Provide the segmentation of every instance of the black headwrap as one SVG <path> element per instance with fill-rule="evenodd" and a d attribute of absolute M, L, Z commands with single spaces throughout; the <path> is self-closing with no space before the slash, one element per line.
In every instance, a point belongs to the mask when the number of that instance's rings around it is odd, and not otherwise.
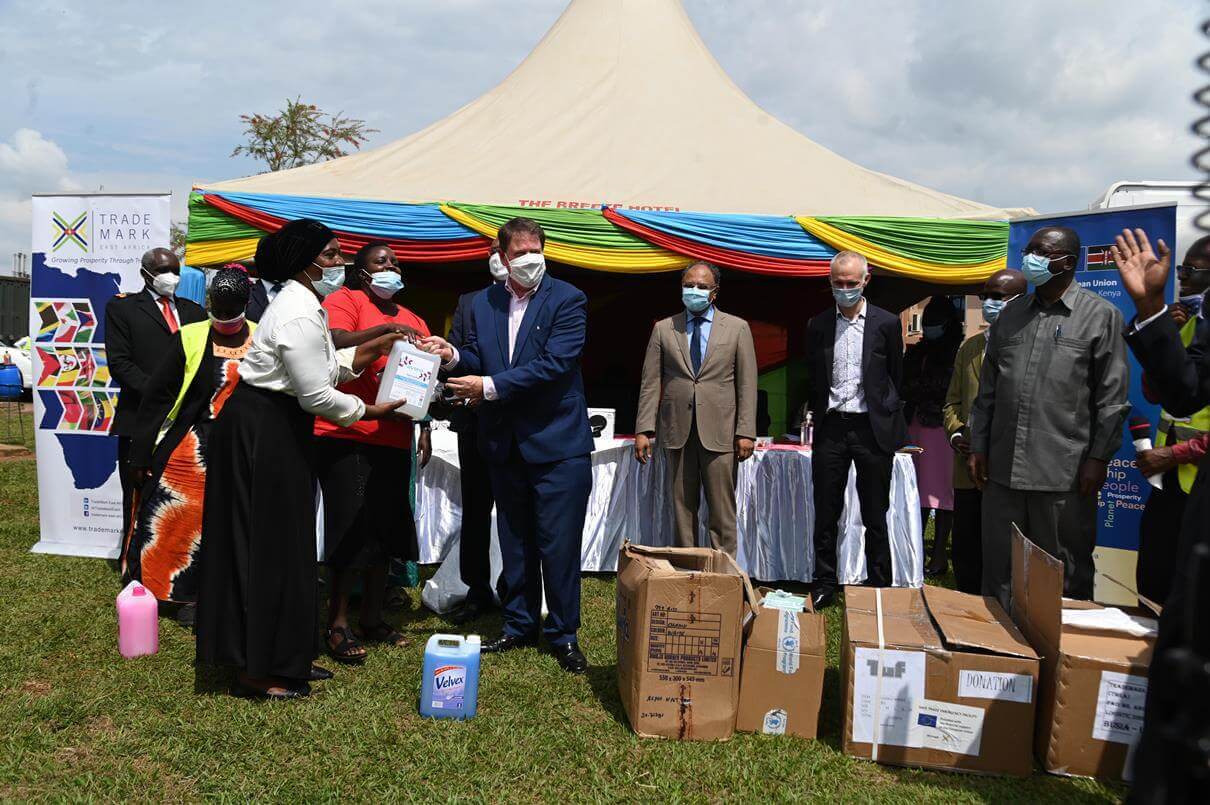
<path fill-rule="evenodd" d="M 308 267 L 335 236 L 327 226 L 313 219 L 300 219 L 289 222 L 276 232 L 262 238 L 258 244 L 256 254 L 256 266 L 260 277 L 273 282 L 283 282 Z"/>

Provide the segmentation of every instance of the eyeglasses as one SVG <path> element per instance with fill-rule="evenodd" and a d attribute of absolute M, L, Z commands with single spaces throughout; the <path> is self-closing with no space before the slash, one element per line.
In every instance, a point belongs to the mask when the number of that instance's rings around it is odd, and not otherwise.
<path fill-rule="evenodd" d="M 1065 252 L 1046 252 L 1039 248 L 1026 248 L 1021 251 L 1022 256 L 1033 254 L 1047 259 L 1051 261 L 1058 261 L 1070 257 L 1074 258 L 1076 255 Z"/>
<path fill-rule="evenodd" d="M 1021 294 L 1015 294 L 1007 297 L 1003 292 L 997 291 L 991 291 L 978 294 L 980 301 L 994 300 L 1011 301 Z"/>
<path fill-rule="evenodd" d="M 1179 278 L 1184 279 L 1194 276 L 1200 277 L 1210 277 L 1210 268 L 1201 268 L 1186 264 L 1177 265 L 1177 274 Z"/>

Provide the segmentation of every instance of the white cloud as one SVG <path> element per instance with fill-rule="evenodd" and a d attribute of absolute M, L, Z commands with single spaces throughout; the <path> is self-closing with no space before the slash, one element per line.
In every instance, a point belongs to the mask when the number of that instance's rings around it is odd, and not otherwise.
<path fill-rule="evenodd" d="M 955 194 L 1002 206 L 1033 206 L 1045 212 L 1081 208 L 1118 178 L 1190 178 L 1188 159 L 1197 143 L 1186 131 L 1198 112 L 1188 97 L 1206 79 L 1193 69 L 1193 57 L 1210 46 L 1197 32 L 1201 7 L 1186 0 L 1019 0 L 1015 2 L 922 0 L 828 4 L 788 0 L 684 0 L 688 13 L 722 66 L 758 104 L 823 145 L 860 164 Z M 271 111 L 296 94 L 330 111 L 342 110 L 381 130 L 370 145 L 388 143 L 448 114 L 498 83 L 520 62 L 562 11 L 568 0 L 264 0 L 213 0 L 205 4 L 168 3 L 7 0 L 0 4 L 0 98 L 0 138 L 6 167 L 0 167 L 0 256 L 28 246 L 28 224 L 8 226 L 21 212 L 21 193 L 60 188 L 60 180 L 74 180 L 89 189 L 173 189 L 178 217 L 191 184 L 253 173 L 256 163 L 228 156 L 240 139 L 239 114 Z"/>

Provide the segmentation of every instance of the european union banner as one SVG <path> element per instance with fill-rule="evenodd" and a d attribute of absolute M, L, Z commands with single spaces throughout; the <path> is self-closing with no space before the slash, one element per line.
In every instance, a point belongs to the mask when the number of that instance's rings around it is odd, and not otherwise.
<path fill-rule="evenodd" d="M 1046 226 L 1065 226 L 1078 233 L 1083 248 L 1075 280 L 1120 308 L 1127 323 L 1135 316 L 1133 302 L 1123 287 L 1110 251 L 1116 237 L 1124 228 L 1143 229 L 1154 246 L 1159 238 L 1173 248 L 1176 238 L 1176 204 L 1119 208 L 1018 219 L 1011 222 L 1008 249 L 1008 265 L 1019 270 L 1022 251 L 1035 231 Z M 1095 599 L 1105 603 L 1136 605 L 1136 597 L 1114 581 L 1134 588 L 1140 521 L 1151 487 L 1134 465 L 1135 452 L 1128 429 L 1124 422 L 1123 444 L 1109 466 L 1107 481 L 1099 497 L 1097 547 L 1094 554 L 1096 564 Z M 1141 369 L 1131 354 L 1129 393 L 1132 415 L 1143 416 L 1154 424 L 1158 422 L 1159 406 L 1148 402 L 1142 392 Z M 1166 298 L 1174 299 L 1174 270 L 1169 277 Z M 1172 264 L 1178 263 L 1180 256 L 1174 254 Z"/>

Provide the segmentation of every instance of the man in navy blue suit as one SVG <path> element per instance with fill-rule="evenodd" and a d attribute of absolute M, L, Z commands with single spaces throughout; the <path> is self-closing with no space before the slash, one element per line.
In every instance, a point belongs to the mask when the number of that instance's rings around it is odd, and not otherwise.
<path fill-rule="evenodd" d="M 498 652 L 537 644 L 544 587 L 549 615 L 541 628 L 555 657 L 566 671 L 584 674 L 588 663 L 579 648 L 581 538 L 591 485 L 591 452 L 593 448 L 580 365 L 586 334 L 586 296 L 574 286 L 545 275 L 544 230 L 529 218 L 513 218 L 498 231 L 502 262 L 508 269 L 508 280 L 485 290 L 472 300 L 472 337 L 457 349 L 440 337 L 426 338 L 425 347 L 442 358 L 446 370 L 454 374 L 446 383 L 461 399 L 482 403 L 479 416 L 479 447 L 488 464 L 496 505 L 503 569 L 498 587 L 504 612 L 504 634 L 482 646 L 484 652 Z"/>

